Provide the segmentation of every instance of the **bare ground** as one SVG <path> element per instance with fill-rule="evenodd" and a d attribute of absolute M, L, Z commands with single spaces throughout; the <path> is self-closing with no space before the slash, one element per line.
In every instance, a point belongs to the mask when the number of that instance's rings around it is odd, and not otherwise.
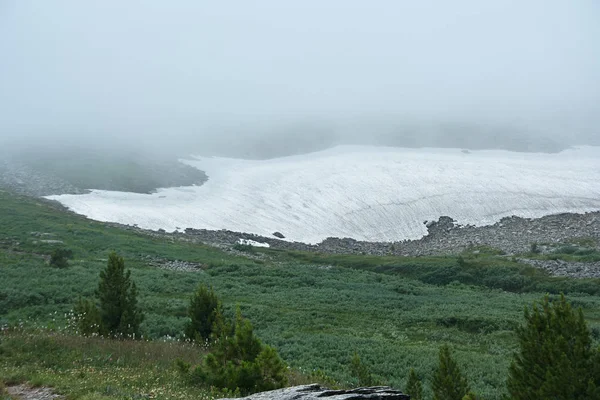
<path fill-rule="evenodd" d="M 25 384 L 15 386 L 10 386 L 5 389 L 11 397 L 15 399 L 24 400 L 60 400 L 64 398 L 64 397 L 55 393 L 52 388 L 44 387 L 32 387 Z"/>

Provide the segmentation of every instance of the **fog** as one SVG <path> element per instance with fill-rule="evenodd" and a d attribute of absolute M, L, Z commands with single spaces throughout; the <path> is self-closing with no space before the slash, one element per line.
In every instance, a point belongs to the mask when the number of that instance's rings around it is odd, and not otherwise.
<path fill-rule="evenodd" d="M 28 147 L 38 144 L 45 148 L 68 144 L 93 148 L 129 147 L 151 151 L 196 152 L 264 157 L 314 150 L 341 143 L 361 143 L 406 146 L 439 146 L 551 151 L 575 144 L 600 144 L 600 4 L 597 0 L 457 1 L 346 0 L 162 1 L 0 0 L 0 145 Z"/>

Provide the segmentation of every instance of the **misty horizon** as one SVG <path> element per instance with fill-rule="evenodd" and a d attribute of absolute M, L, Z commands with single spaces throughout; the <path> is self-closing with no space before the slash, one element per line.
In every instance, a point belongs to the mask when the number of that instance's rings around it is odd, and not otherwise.
<path fill-rule="evenodd" d="M 480 2 L 465 0 L 448 4 L 438 1 L 413 2 L 313 1 L 287 3 L 265 0 L 249 3 L 163 2 L 159 1 L 94 3 L 63 0 L 52 2 L 11 0 L 0 3 L 0 50 L 4 60 L 0 65 L 0 142 L 32 144 L 32 140 L 95 146 L 116 143 L 161 149 L 207 151 L 233 154 L 263 157 L 349 143 L 417 146 L 491 147 L 524 150 L 554 150 L 577 144 L 599 144 L 600 50 L 600 5 L 593 1 L 506 1 Z M 307 138 L 315 142 L 314 146 L 300 143 Z"/>

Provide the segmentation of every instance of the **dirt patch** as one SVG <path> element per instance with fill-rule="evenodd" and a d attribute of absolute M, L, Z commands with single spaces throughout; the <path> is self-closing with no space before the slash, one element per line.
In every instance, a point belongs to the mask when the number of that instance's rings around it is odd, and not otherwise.
<path fill-rule="evenodd" d="M 52 388 L 44 387 L 32 387 L 24 384 L 22 385 L 14 386 L 10 386 L 5 389 L 11 397 L 16 399 L 25 400 L 47 400 L 64 399 L 64 397 L 55 393 Z"/>

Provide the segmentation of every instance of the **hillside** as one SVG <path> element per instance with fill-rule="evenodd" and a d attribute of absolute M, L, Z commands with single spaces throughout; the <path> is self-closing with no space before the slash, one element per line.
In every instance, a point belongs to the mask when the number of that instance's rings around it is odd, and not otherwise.
<path fill-rule="evenodd" d="M 97 149 L 91 150 L 77 146 L 52 143 L 43 145 L 39 144 L 25 148 L 0 148 L 0 189 L 36 197 L 69 193 L 74 194 L 86 193 L 90 189 L 96 189 L 145 193 L 153 193 L 157 188 L 187 185 L 199 185 L 207 180 L 204 172 L 179 162 L 171 155 L 141 154 L 123 149 Z"/>
<path fill-rule="evenodd" d="M 164 238 L 111 226 L 62 211 L 51 203 L 0 192 L 0 282 L 0 325 L 29 327 L 65 325 L 65 316 L 79 296 L 91 296 L 97 284 L 99 270 L 104 267 L 109 251 L 116 250 L 124 256 L 140 291 L 140 305 L 147 314 L 143 329 L 148 337 L 154 339 L 180 337 L 186 320 L 185 311 L 189 297 L 199 282 L 211 283 L 224 302 L 229 314 L 237 304 L 252 322 L 263 341 L 276 347 L 289 365 L 306 373 L 317 370 L 342 386 L 355 384 L 349 370 L 350 359 L 355 350 L 381 381 L 403 389 L 410 367 L 428 380 L 436 361 L 439 346 L 448 342 L 456 351 L 457 359 L 471 380 L 473 388 L 487 399 L 501 399 L 510 355 L 515 347 L 514 328 L 521 323 L 523 306 L 547 293 L 566 292 L 572 302 L 582 308 L 596 335 L 600 328 L 600 286 L 598 280 L 553 278 L 544 272 L 495 254 L 493 249 L 465 252 L 459 256 L 419 257 L 330 255 L 255 248 L 216 248 L 188 242 L 185 238 Z M 98 385 L 75 389 L 78 381 L 66 382 L 59 379 L 67 370 L 72 351 L 59 342 L 53 354 L 65 354 L 65 359 L 42 373 L 17 360 L 35 349 L 18 338 L 12 342 L 2 339 L 0 349 L 13 349 L 0 365 L 0 377 L 58 385 L 61 391 L 77 398 L 100 390 Z M 55 269 L 47 265 L 48 254 L 56 246 L 66 246 L 75 253 L 69 269 Z M 135 385 L 126 393 L 143 395 L 145 389 Z M 32 365 L 45 366 L 43 358 Z M 103 394 L 118 398 L 119 392 Z M 101 350 L 107 358 L 112 350 Z"/>

